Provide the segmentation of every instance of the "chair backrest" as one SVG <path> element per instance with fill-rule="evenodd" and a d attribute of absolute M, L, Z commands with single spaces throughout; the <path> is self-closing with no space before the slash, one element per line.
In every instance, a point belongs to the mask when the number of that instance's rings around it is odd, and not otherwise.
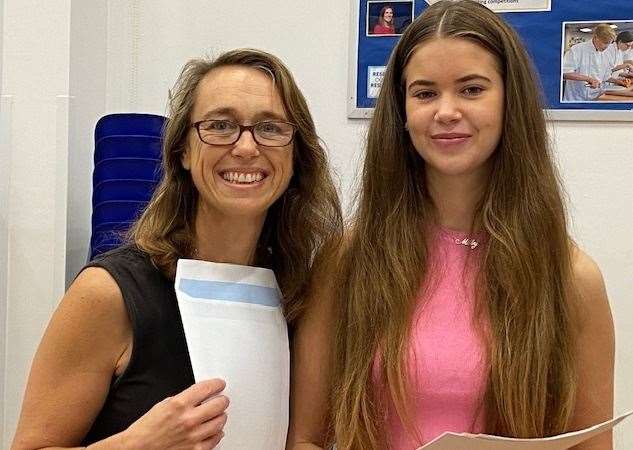
<path fill-rule="evenodd" d="M 134 135 L 113 135 L 104 137 L 96 141 L 94 157 L 94 163 L 96 164 L 100 161 L 106 159 L 124 157 L 131 157 L 161 159 L 161 148 L 162 140 L 160 136 Z"/>
<path fill-rule="evenodd" d="M 94 186 L 93 190 L 92 203 L 93 207 L 105 201 L 127 200 L 147 202 L 151 199 L 156 186 L 156 182 L 152 180 L 136 179 L 117 179 L 113 180 L 105 180 Z"/>
<path fill-rule="evenodd" d="M 95 165 L 93 175 L 93 186 L 97 186 L 101 183 L 105 181 L 137 179 L 157 182 L 161 176 L 160 160 L 147 158 L 111 158 L 100 161 Z"/>
<path fill-rule="evenodd" d="M 105 116 L 98 121 L 95 128 L 95 144 L 93 177 L 92 218 L 92 229 L 89 259 L 93 258 L 99 254 L 117 247 L 123 243 L 125 233 L 142 212 L 150 199 L 161 176 L 161 156 L 162 132 L 167 119 L 160 115 L 119 113 Z"/>
<path fill-rule="evenodd" d="M 97 142 L 102 138 L 107 136 L 124 135 L 136 135 L 155 136 L 160 137 L 166 121 L 165 117 L 160 115 L 139 113 L 116 113 L 106 115 L 99 119 L 95 127 L 95 142 Z"/>

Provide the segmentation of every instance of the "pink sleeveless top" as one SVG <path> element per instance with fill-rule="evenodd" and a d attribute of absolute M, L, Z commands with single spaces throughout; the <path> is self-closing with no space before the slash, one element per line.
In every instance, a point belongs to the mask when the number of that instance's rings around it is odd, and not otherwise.
<path fill-rule="evenodd" d="M 390 450 L 412 450 L 431 441 L 446 431 L 480 433 L 485 431 L 485 413 L 483 402 L 487 382 L 485 342 L 477 331 L 482 329 L 482 324 L 475 324 L 474 308 L 475 304 L 473 284 L 479 265 L 480 246 L 473 249 L 460 243 L 467 235 L 439 228 L 429 253 L 429 270 L 423 287 L 418 295 L 417 306 L 413 319 L 409 361 L 411 405 L 414 409 L 410 412 L 415 431 L 414 435 L 409 435 L 400 420 L 393 405 L 388 400 L 386 409 L 387 439 Z M 378 392 L 388 396 L 378 379 L 378 356 L 374 365 L 374 382 Z"/>

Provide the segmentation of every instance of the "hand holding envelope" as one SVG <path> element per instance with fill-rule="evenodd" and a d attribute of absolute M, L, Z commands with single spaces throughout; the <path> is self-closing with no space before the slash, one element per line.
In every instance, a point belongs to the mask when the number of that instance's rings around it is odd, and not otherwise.
<path fill-rule="evenodd" d="M 263 268 L 181 259 L 177 266 L 175 287 L 193 371 L 196 381 L 212 378 L 221 378 L 227 383 L 224 393 L 230 400 L 227 423 L 224 427 L 225 436 L 216 448 L 227 450 L 277 450 L 284 449 L 288 424 L 289 380 L 289 349 L 287 327 L 281 306 L 281 295 L 273 272 Z"/>

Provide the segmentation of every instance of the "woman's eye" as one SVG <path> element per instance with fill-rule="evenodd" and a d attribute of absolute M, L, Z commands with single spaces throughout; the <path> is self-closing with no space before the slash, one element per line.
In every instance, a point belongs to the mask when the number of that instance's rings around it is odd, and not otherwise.
<path fill-rule="evenodd" d="M 214 122 L 210 122 L 207 128 L 211 130 L 219 131 L 223 131 L 228 129 L 231 128 L 229 122 L 225 121 L 212 121 Z"/>
<path fill-rule="evenodd" d="M 224 133 L 231 132 L 235 130 L 236 126 L 235 124 L 229 121 L 223 120 L 214 120 L 202 123 L 201 127 L 204 131 L 220 133 Z"/>
<path fill-rule="evenodd" d="M 478 86 L 472 86 L 465 88 L 463 91 L 464 94 L 468 96 L 476 96 L 482 93 L 484 90 L 482 87 Z"/>
<path fill-rule="evenodd" d="M 261 132 L 270 133 L 276 133 L 280 132 L 280 129 L 278 125 L 274 123 L 270 122 L 265 122 L 267 123 L 261 123 L 259 127 L 259 128 Z"/>
<path fill-rule="evenodd" d="M 420 92 L 415 92 L 413 95 L 414 97 L 422 100 L 426 100 L 431 98 L 435 96 L 435 92 L 431 91 L 418 91 Z"/>

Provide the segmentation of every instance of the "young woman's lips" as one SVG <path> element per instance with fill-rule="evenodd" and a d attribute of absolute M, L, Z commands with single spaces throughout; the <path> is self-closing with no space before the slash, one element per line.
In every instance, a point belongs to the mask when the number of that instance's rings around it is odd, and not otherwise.
<path fill-rule="evenodd" d="M 432 139 L 437 145 L 450 148 L 451 147 L 458 146 L 467 142 L 471 135 L 466 133 L 438 133 L 431 136 Z"/>

